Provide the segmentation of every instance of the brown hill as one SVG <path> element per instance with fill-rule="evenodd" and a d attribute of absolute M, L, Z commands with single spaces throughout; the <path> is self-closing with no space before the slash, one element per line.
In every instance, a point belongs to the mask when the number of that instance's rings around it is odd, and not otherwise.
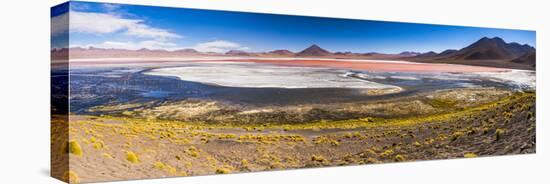
<path fill-rule="evenodd" d="M 438 54 L 438 56 L 443 57 L 451 55 L 457 52 L 459 50 L 452 49 L 448 49 Z"/>
<path fill-rule="evenodd" d="M 284 56 L 293 56 L 294 54 L 294 53 L 288 50 L 273 50 L 275 51 L 270 51 L 269 54 Z"/>
<path fill-rule="evenodd" d="M 427 57 L 434 57 L 438 55 L 436 52 L 430 51 L 428 52 L 427 52 L 420 54 L 416 55 L 416 57 L 424 58 Z"/>
<path fill-rule="evenodd" d="M 529 65 L 536 66 L 536 52 L 533 51 L 533 52 L 528 53 L 513 60 L 511 62 L 523 64 L 527 64 Z"/>
<path fill-rule="evenodd" d="M 231 50 L 227 52 L 226 51 L 225 55 L 236 56 L 250 56 L 253 54 L 244 51 L 238 50 Z"/>
<path fill-rule="evenodd" d="M 406 57 L 410 57 L 415 56 L 422 54 L 423 53 L 411 51 L 405 51 L 398 54 Z"/>
<path fill-rule="evenodd" d="M 194 49 L 183 49 L 174 51 L 175 52 L 185 54 L 197 54 L 201 53 Z"/>
<path fill-rule="evenodd" d="M 459 50 L 448 49 L 438 54 L 431 52 L 422 54 L 412 57 L 406 57 L 401 59 L 419 62 L 436 63 L 443 63 L 458 64 L 482 66 L 509 68 L 533 70 L 535 69 L 535 61 L 536 49 L 526 44 L 522 45 L 514 42 L 510 43 L 505 42 L 504 40 L 498 37 L 490 38 L 484 37 L 470 45 Z"/>

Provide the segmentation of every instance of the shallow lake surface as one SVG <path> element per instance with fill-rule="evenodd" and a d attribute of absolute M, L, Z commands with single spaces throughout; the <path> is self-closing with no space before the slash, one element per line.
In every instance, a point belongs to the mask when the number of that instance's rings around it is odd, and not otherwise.
<path fill-rule="evenodd" d="M 188 99 L 209 99 L 244 105 L 260 106 L 265 105 L 286 105 L 310 103 L 323 103 L 352 102 L 388 98 L 443 89 L 478 87 L 491 87 L 515 89 L 520 90 L 534 88 L 534 72 L 511 71 L 513 73 L 435 73 L 379 72 L 323 68 L 290 67 L 272 66 L 262 64 L 198 63 L 192 63 L 166 67 L 85 67 L 71 68 L 70 75 L 70 96 L 71 112 L 84 114 L 89 113 L 88 109 L 95 106 L 122 103 L 143 103 L 147 102 L 158 103 L 169 101 Z M 366 95 L 364 90 L 377 89 L 382 88 L 401 88 L 402 92 L 375 96 Z"/>

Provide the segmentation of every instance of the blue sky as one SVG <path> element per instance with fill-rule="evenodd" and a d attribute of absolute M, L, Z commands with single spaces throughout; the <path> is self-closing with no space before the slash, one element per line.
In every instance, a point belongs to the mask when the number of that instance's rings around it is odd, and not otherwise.
<path fill-rule="evenodd" d="M 448 49 L 459 49 L 468 45 L 483 37 L 500 37 L 509 42 L 515 42 L 535 46 L 535 31 L 451 26 L 372 21 L 295 16 L 264 14 L 173 8 L 144 6 L 78 2 L 72 1 L 69 8 L 64 8 L 71 11 L 70 46 L 137 49 L 142 48 L 173 50 L 187 48 L 192 48 L 202 51 L 223 52 L 234 49 L 257 52 L 279 49 L 287 49 L 293 51 L 299 51 L 312 44 L 316 44 L 328 50 L 335 51 L 398 53 L 404 51 L 414 51 L 421 52 L 434 51 L 438 52 Z M 61 19 L 65 14 L 62 8 L 53 8 L 52 13 L 52 19 Z M 67 30 L 52 30 L 52 37 L 61 37 L 59 33 Z"/>

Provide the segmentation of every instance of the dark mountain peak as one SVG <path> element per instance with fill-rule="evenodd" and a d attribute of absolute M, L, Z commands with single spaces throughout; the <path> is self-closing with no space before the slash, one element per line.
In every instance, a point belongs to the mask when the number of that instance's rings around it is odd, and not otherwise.
<path fill-rule="evenodd" d="M 502 38 L 498 37 L 488 38 L 489 37 L 484 37 L 476 42 L 450 55 L 449 56 L 455 59 L 474 60 L 490 60 L 509 59 L 513 59 L 521 56 L 535 49 L 529 46 L 524 46 L 517 43 L 506 43 Z"/>
<path fill-rule="evenodd" d="M 308 48 L 308 49 L 312 48 L 310 49 L 322 49 L 322 48 L 315 44 L 314 44 L 309 47 Z"/>
<path fill-rule="evenodd" d="M 295 55 L 302 56 L 325 56 L 330 55 L 332 54 L 328 51 L 322 48 L 315 44 L 314 44 L 309 47 L 298 53 Z"/>
<path fill-rule="evenodd" d="M 492 40 L 495 41 L 501 42 L 505 42 L 504 39 L 503 39 L 499 37 L 493 37 Z"/>
<path fill-rule="evenodd" d="M 502 38 L 498 37 L 488 38 L 489 37 L 484 37 L 482 38 L 476 42 L 475 42 L 471 45 L 482 44 L 498 44 L 496 45 L 502 44 L 506 44 L 506 43 Z"/>

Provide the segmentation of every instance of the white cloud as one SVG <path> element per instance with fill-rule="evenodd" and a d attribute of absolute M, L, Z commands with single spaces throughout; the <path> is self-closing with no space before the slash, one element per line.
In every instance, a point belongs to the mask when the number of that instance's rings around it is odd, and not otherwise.
<path fill-rule="evenodd" d="M 59 15 L 51 18 L 51 37 L 56 36 L 64 34 L 66 34 L 68 30 L 69 26 L 69 17 L 68 13 L 64 13 L 64 14 Z"/>
<path fill-rule="evenodd" d="M 154 40 L 144 40 L 146 41 L 134 42 L 125 42 L 111 41 L 107 41 L 97 44 L 77 45 L 73 45 L 70 47 L 80 47 L 87 48 L 91 47 L 109 49 L 117 49 L 138 50 L 144 48 L 156 50 L 157 49 L 167 50 L 171 51 L 181 49 L 183 48 L 177 46 L 177 44 L 169 42 Z"/>
<path fill-rule="evenodd" d="M 164 29 L 156 28 L 150 26 L 144 23 L 144 21 L 140 19 L 130 19 L 107 13 L 94 13 L 86 12 L 70 11 L 69 15 L 66 13 L 52 18 L 52 31 L 51 29 L 52 37 L 68 31 L 67 28 L 72 32 L 95 34 L 103 34 L 119 32 L 126 35 L 144 38 L 166 39 L 167 38 L 181 38 L 181 36 Z M 68 27 L 69 22 L 70 20 L 70 24 Z"/>
<path fill-rule="evenodd" d="M 143 20 L 139 19 L 124 18 L 121 16 L 111 13 L 96 13 L 88 12 L 70 11 L 70 12 L 52 18 L 52 25 L 51 32 L 52 36 L 58 35 L 69 31 L 73 32 L 102 35 L 100 34 L 119 33 L 133 38 L 129 38 L 128 41 L 97 41 L 100 43 L 89 43 L 77 45 L 71 45 L 71 47 L 92 47 L 110 49 L 110 48 L 119 49 L 137 50 L 143 48 L 152 49 L 175 50 L 183 48 L 170 40 L 174 38 L 181 38 L 183 37 L 164 29 L 153 27 L 146 24 Z M 217 40 L 198 44 L 190 48 L 203 52 L 212 52 L 223 53 L 232 50 L 248 50 L 249 48 L 234 42 L 223 40 Z M 105 8 L 119 8 L 115 6 Z"/>
<path fill-rule="evenodd" d="M 250 49 L 248 47 L 244 47 L 237 43 L 232 42 L 223 40 L 215 40 L 217 41 L 213 41 L 202 43 L 200 43 L 194 46 L 193 49 L 203 52 L 215 52 L 222 53 L 226 52 L 230 50 L 246 50 Z"/>
<path fill-rule="evenodd" d="M 102 5 L 105 10 L 109 12 L 116 10 L 117 10 L 122 6 L 118 4 L 114 4 L 106 3 Z"/>
<path fill-rule="evenodd" d="M 152 27 L 143 23 L 143 20 L 137 19 L 129 19 L 120 17 L 115 15 L 104 13 L 98 13 L 80 12 L 72 11 L 70 14 L 70 31 L 86 33 L 93 33 L 97 34 L 112 33 L 120 31 L 127 35 L 140 37 L 161 38 L 178 38 L 182 37 L 163 29 L 157 28 Z"/>
<path fill-rule="evenodd" d="M 130 41 L 126 42 L 122 41 L 107 41 L 100 43 L 95 44 L 77 45 L 71 45 L 71 47 L 78 47 L 87 48 L 91 47 L 109 49 L 117 49 L 138 50 L 143 48 L 152 49 L 159 49 L 171 51 L 182 49 L 185 49 L 179 46 L 178 44 L 162 40 L 147 40 L 143 41 L 135 42 Z M 223 40 L 217 40 L 198 44 L 191 48 L 201 52 L 211 52 L 224 53 L 230 50 L 248 50 L 248 47 L 244 47 L 237 43 Z"/>

